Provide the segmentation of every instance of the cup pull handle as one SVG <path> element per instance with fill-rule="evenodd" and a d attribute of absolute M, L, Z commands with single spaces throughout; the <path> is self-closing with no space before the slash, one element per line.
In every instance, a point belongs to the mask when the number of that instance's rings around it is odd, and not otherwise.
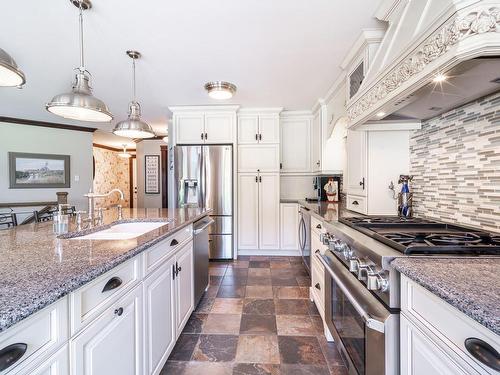
<path fill-rule="evenodd" d="M 28 346 L 24 343 L 14 343 L 0 350 L 0 371 L 5 370 L 13 365 L 22 358 L 26 351 Z"/>
<path fill-rule="evenodd" d="M 170 246 L 174 246 L 178 245 L 178 241 L 175 239 L 173 239 L 170 244 Z"/>
<path fill-rule="evenodd" d="M 359 202 L 356 200 L 352 202 L 352 205 L 359 205 Z"/>
<path fill-rule="evenodd" d="M 321 290 L 320 284 L 318 283 L 316 283 L 315 286 L 316 289 Z"/>
<path fill-rule="evenodd" d="M 112 278 L 108 280 L 108 281 L 105 285 L 102 291 L 103 293 L 117 288 L 122 284 L 122 280 L 118 277 L 112 277 Z"/>
<path fill-rule="evenodd" d="M 493 348 L 490 344 L 478 338 L 467 338 L 464 343 L 466 349 L 476 360 L 485 365 L 497 371 L 500 371 L 500 355 L 497 350 Z"/>

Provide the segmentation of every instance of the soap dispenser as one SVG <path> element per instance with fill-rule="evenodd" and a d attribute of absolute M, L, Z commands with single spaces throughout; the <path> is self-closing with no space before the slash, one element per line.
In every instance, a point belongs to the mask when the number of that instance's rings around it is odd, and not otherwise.
<path fill-rule="evenodd" d="M 53 232 L 58 235 L 63 234 L 68 232 L 69 222 L 69 216 L 66 212 L 65 214 L 64 208 L 68 208 L 71 206 L 68 204 L 59 204 L 57 213 L 53 215 Z"/>

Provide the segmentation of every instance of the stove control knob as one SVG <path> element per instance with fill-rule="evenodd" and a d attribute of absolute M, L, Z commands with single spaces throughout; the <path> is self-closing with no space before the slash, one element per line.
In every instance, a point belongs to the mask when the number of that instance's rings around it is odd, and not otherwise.
<path fill-rule="evenodd" d="M 359 266 L 359 259 L 355 258 L 351 258 L 349 261 L 349 271 L 354 273 L 357 272 L 358 272 Z"/>
<path fill-rule="evenodd" d="M 389 288 L 389 282 L 386 277 L 382 274 L 375 271 L 370 271 L 368 272 L 367 283 L 367 289 L 375 291 L 379 290 L 383 292 L 387 291 Z"/>
<path fill-rule="evenodd" d="M 367 279 L 369 272 L 371 272 L 371 267 L 369 263 L 367 261 L 363 260 L 359 260 L 358 262 L 357 271 L 358 280 L 363 280 Z"/>
<path fill-rule="evenodd" d="M 354 252 L 352 250 L 349 246 L 346 246 L 343 250 L 342 252 L 344 257 L 347 260 L 351 260 L 349 259 L 353 258 Z"/>

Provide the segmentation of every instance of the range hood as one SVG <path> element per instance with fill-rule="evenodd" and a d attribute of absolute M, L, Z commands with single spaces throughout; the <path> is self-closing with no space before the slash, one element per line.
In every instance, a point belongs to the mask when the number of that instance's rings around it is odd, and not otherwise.
<path fill-rule="evenodd" d="M 382 5 L 376 15 L 378 19 L 387 23 L 388 27 L 373 59 L 368 61 L 369 65 L 358 91 L 346 103 L 350 130 L 359 128 L 368 122 L 407 119 L 426 120 L 481 97 L 500 90 L 500 6 L 497 0 L 444 0 L 440 1 L 426 0 L 412 1 L 382 0 Z M 435 76 L 447 77 L 441 82 L 435 82 Z"/>
<path fill-rule="evenodd" d="M 398 119 L 413 119 L 426 120 L 458 107 L 466 103 L 500 90 L 500 58 L 477 58 L 461 63 L 447 72 L 439 73 L 446 77 L 445 81 L 437 83 L 432 81 L 428 84 L 396 102 L 391 108 L 393 113 L 384 118 L 385 120 Z"/>

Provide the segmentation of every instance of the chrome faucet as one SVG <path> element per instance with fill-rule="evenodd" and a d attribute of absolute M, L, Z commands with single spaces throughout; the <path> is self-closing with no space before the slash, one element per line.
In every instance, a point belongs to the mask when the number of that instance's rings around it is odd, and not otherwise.
<path fill-rule="evenodd" d="M 91 227 L 96 224 L 96 220 L 98 220 L 98 224 L 102 224 L 103 218 L 102 207 L 99 211 L 97 216 L 95 213 L 95 198 L 103 198 L 108 196 L 115 192 L 120 193 L 120 199 L 124 201 L 124 196 L 123 192 L 119 189 L 115 188 L 107 193 L 103 194 L 94 193 L 91 188 L 88 194 L 83 195 L 88 198 L 88 216 L 85 220 L 81 216 L 84 212 L 81 211 L 77 212 L 77 230 L 81 230 L 84 223 L 88 223 Z M 117 205 L 118 210 L 119 214 L 119 219 L 121 219 L 121 205 Z"/>

